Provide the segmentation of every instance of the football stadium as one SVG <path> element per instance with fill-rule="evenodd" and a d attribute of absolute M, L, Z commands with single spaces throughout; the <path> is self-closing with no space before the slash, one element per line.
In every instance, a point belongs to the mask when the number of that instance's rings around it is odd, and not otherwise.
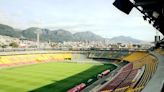
<path fill-rule="evenodd" d="M 120 50 L 98 51 L 48 51 L 27 51 L 9 52 L 5 52 L 1 53 L 0 60 L 0 64 L 1 68 L 0 73 L 1 73 L 0 78 L 0 91 L 13 92 L 23 92 L 27 91 L 32 92 L 73 92 L 82 91 L 86 92 L 88 91 L 95 92 L 100 91 L 104 92 L 108 91 L 109 92 L 113 91 L 118 92 L 123 92 L 125 91 L 132 92 L 134 89 L 136 92 L 140 92 L 146 85 L 153 76 L 156 70 L 158 65 L 158 61 L 157 57 L 147 51 L 136 51 Z M 159 48 L 156 52 L 163 53 Z"/>
<path fill-rule="evenodd" d="M 116 49 L 116 45 L 111 46 L 111 48 L 99 48 L 95 47 L 85 48 L 78 48 L 83 42 L 79 42 L 76 48 L 63 47 L 60 46 L 55 48 L 40 48 L 38 45 L 34 48 L 0 48 L 0 92 L 164 92 L 164 39 L 160 39 L 160 35 L 155 35 L 155 42 L 152 42 L 154 45 L 148 48 L 133 48 L 128 45 L 126 48 L 120 45 Z M 115 0 L 113 5 L 126 14 L 129 14 L 133 8 L 135 8 L 144 15 L 144 19 L 146 20 L 155 27 L 157 31 L 163 35 L 164 25 L 164 5 L 162 0 Z M 36 40 L 39 44 L 39 39 L 40 33 L 37 33 Z M 84 41 L 88 44 L 90 42 Z M 97 44 L 96 46 L 102 43 Z M 70 44 L 74 44 L 73 42 Z"/>

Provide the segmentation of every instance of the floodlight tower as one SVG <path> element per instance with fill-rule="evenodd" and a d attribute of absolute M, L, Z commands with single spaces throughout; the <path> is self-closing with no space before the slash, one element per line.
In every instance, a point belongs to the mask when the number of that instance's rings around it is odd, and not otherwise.
<path fill-rule="evenodd" d="M 37 48 L 39 48 L 39 43 L 40 45 L 39 38 L 39 32 L 37 32 Z"/>
<path fill-rule="evenodd" d="M 37 31 L 35 32 L 37 35 L 37 48 L 40 48 L 40 39 L 41 29 L 37 29 Z"/>

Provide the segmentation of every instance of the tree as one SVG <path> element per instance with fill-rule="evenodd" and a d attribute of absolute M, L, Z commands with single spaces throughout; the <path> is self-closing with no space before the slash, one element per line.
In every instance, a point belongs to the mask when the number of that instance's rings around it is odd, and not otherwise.
<path fill-rule="evenodd" d="M 13 42 L 8 45 L 11 46 L 13 48 L 18 48 L 18 44 L 15 42 Z"/>
<path fill-rule="evenodd" d="M 7 45 L 3 45 L 0 47 L 5 48 L 7 47 Z"/>

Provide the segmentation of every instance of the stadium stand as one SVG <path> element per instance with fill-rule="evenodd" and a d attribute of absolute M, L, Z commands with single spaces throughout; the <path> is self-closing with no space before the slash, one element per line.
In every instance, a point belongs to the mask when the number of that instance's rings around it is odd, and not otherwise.
<path fill-rule="evenodd" d="M 164 49 L 161 49 L 159 48 L 155 50 L 156 52 L 163 56 L 164 56 Z"/>
<path fill-rule="evenodd" d="M 147 55 L 149 54 L 147 52 L 137 51 L 138 52 L 133 52 L 133 53 L 122 59 L 129 61 L 130 62 L 134 62 L 146 56 Z"/>
<path fill-rule="evenodd" d="M 90 58 L 102 58 L 115 59 L 119 59 L 129 54 L 129 51 L 115 50 L 113 51 L 95 51 L 89 52 L 91 53 L 87 56 Z"/>
<path fill-rule="evenodd" d="M 67 54 L 34 54 L 30 55 L 32 54 L 18 55 L 14 55 L 0 56 L 0 67 L 12 66 L 26 64 L 32 64 L 41 62 L 45 62 L 58 61 L 71 60 L 72 58 L 72 54 L 71 54 L 65 53 Z"/>
<path fill-rule="evenodd" d="M 134 52 L 134 53 L 124 58 L 124 59 L 129 61 L 129 62 L 133 63 L 133 69 L 138 69 L 144 67 L 144 71 L 142 75 L 139 79 L 137 83 L 133 84 L 133 86 L 131 86 L 134 92 L 135 89 L 135 92 L 140 92 L 148 82 L 151 78 L 155 72 L 157 67 L 157 63 L 156 60 L 157 62 L 156 58 L 146 52 Z M 131 90 L 130 88 L 129 90 Z"/>
<path fill-rule="evenodd" d="M 136 70 L 132 70 L 131 72 L 126 79 L 126 80 L 121 83 L 118 87 L 119 88 L 127 87 L 131 85 L 133 81 L 133 80 L 137 74 L 138 70 L 139 69 L 134 69 Z"/>
<path fill-rule="evenodd" d="M 131 76 L 131 71 L 133 67 L 133 65 L 134 64 L 130 63 L 126 65 L 119 71 L 118 72 L 112 79 L 111 81 L 110 81 L 101 88 L 100 87 L 100 91 L 113 91 L 117 89 L 118 88 L 122 88 L 127 87 L 127 85 L 128 84 L 129 87 L 130 83 L 129 85 L 127 82 L 131 80 L 127 80 L 127 78 L 130 74 Z M 126 80 L 128 81 L 125 81 Z"/>
<path fill-rule="evenodd" d="M 126 61 L 130 62 L 129 63 L 123 66 L 114 77 L 101 87 L 100 87 L 99 91 L 104 92 L 136 92 L 141 92 L 141 90 L 145 87 L 148 82 L 152 77 L 156 70 L 157 66 L 157 61 L 155 57 L 151 55 L 147 52 L 138 51 L 136 52 L 132 52 L 134 53 L 130 54 L 121 60 L 121 62 L 120 61 L 117 61 L 117 64 L 121 64 L 120 63 Z"/>
<path fill-rule="evenodd" d="M 146 63 L 145 64 L 145 70 L 143 75 L 138 83 L 133 87 L 134 89 L 137 88 L 144 86 L 146 86 L 146 85 L 153 75 L 156 70 L 156 68 L 157 64 L 155 60 L 152 56 L 149 56 L 145 57 L 143 60 L 142 58 L 142 62 Z M 139 92 L 143 89 L 138 89 L 140 90 L 136 90 L 134 91 Z"/>
<path fill-rule="evenodd" d="M 139 92 L 145 87 L 148 82 L 152 77 L 156 70 L 157 66 L 156 58 L 147 52 L 141 51 L 137 51 L 130 54 L 128 53 L 130 52 L 118 51 L 97 51 L 93 51 L 88 54 L 89 59 L 90 58 L 106 58 L 117 59 L 114 63 L 120 66 L 120 70 L 116 72 L 117 73 L 113 76 L 111 76 L 111 79 L 101 86 L 98 90 L 99 91 L 106 92 L 126 92 L 124 91 L 131 92 Z M 6 67 L 20 65 L 27 64 L 31 64 L 43 62 L 58 62 L 66 60 L 71 60 L 72 58 L 72 54 L 70 53 L 40 53 L 28 54 L 18 55 L 14 55 L 14 53 L 10 53 L 10 55 L 6 55 L 0 56 L 0 68 L 2 67 Z M 162 52 L 161 50 L 157 50 L 157 51 L 161 51 Z M 120 57 L 124 57 L 125 58 L 120 58 Z"/>
<path fill-rule="evenodd" d="M 114 64 L 121 66 L 119 67 L 122 67 L 129 63 L 128 61 L 122 60 L 116 60 L 115 59 Z"/>

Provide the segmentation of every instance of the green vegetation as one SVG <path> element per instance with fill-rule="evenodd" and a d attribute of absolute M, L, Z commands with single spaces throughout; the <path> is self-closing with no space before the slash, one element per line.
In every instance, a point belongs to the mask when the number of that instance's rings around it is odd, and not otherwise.
<path fill-rule="evenodd" d="M 0 24 L 0 35 L 2 35 L 14 37 L 20 37 L 21 35 L 22 34 L 18 31 L 15 31 L 12 27 L 5 25 Z"/>
<path fill-rule="evenodd" d="M 18 44 L 15 42 L 13 42 L 8 45 L 11 46 L 13 48 L 18 48 Z"/>
<path fill-rule="evenodd" d="M 66 63 L 48 62 L 50 63 L 46 63 L 36 64 L 24 66 L 12 68 L 2 69 L 0 71 L 0 92 L 28 92 L 26 91 L 35 92 L 65 92 L 65 91 L 79 83 L 87 81 L 88 79 L 93 77 L 97 74 L 109 68 L 113 70 L 113 69 L 117 67 L 113 65 L 102 65 L 88 64 L 70 63 Z"/>

